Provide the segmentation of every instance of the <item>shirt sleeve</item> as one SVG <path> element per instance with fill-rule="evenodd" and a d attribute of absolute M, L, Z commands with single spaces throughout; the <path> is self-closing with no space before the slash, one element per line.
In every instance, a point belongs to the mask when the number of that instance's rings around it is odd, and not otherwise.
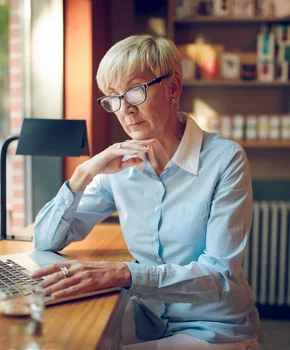
<path fill-rule="evenodd" d="M 54 199 L 49 202 L 41 209 L 36 218 L 34 228 L 34 236 L 33 240 L 34 248 L 38 250 L 43 250 L 58 251 L 62 249 L 70 243 L 74 241 L 79 241 L 84 239 L 95 225 L 116 211 L 115 203 L 107 181 L 105 175 L 97 175 L 87 187 L 84 192 L 73 192 L 69 189 L 68 182 L 65 182 Z"/>
<path fill-rule="evenodd" d="M 193 261 L 184 267 L 174 264 L 166 264 L 158 266 L 148 266 L 143 264 L 127 263 L 132 275 L 132 285 L 128 293 L 145 299 L 152 298 L 166 302 L 196 303 L 210 301 L 218 301 L 224 298 L 233 289 L 243 276 L 241 264 L 250 231 L 252 215 L 252 192 L 250 172 L 246 156 L 241 146 L 233 142 L 224 155 L 225 159 L 212 197 L 206 235 L 206 246 L 204 251 L 197 261 Z"/>

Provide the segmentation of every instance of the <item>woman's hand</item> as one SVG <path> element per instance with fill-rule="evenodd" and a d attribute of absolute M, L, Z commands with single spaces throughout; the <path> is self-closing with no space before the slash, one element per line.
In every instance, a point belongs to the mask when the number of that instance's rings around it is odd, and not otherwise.
<path fill-rule="evenodd" d="M 67 261 L 69 262 L 53 264 L 34 272 L 31 277 L 35 279 L 46 276 L 48 277 L 37 286 L 41 287 L 44 291 L 45 295 L 51 295 L 55 298 L 61 298 L 81 293 L 90 292 L 111 287 L 131 287 L 131 274 L 126 264 L 122 263 L 114 263 L 99 261 L 95 262 L 89 261 Z M 67 267 L 68 272 L 67 276 L 60 270 L 64 267 Z"/>
<path fill-rule="evenodd" d="M 149 139 L 147 140 L 130 140 L 120 143 L 112 145 L 105 150 L 78 166 L 69 181 L 69 186 L 72 191 L 83 191 L 97 174 L 111 174 L 142 162 L 142 159 L 137 156 L 139 152 L 147 153 L 150 149 L 150 145 L 155 139 Z M 123 160 L 124 155 L 135 156 L 124 161 Z"/>

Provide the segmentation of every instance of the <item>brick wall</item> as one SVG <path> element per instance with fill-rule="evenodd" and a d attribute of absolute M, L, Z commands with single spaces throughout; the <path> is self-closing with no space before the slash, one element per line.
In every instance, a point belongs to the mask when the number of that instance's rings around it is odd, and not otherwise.
<path fill-rule="evenodd" d="M 10 103 L 9 107 L 10 133 L 12 135 L 19 134 L 23 119 L 23 42 L 22 38 L 23 18 L 22 0 L 10 0 L 9 3 L 10 8 L 9 39 L 9 83 Z M 11 168 L 12 177 L 9 181 L 11 185 L 11 190 L 7 191 L 9 195 L 7 199 L 10 209 L 11 207 L 10 222 L 10 234 L 17 235 L 19 231 L 22 231 L 25 223 L 24 218 L 24 162 L 22 156 L 14 156 L 16 150 L 17 142 L 13 142 L 10 147 L 12 163 Z"/>

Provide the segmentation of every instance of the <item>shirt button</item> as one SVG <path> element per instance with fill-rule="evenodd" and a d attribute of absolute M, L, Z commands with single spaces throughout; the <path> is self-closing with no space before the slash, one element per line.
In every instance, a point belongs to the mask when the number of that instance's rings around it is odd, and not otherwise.
<path fill-rule="evenodd" d="M 64 202 L 67 206 L 69 204 L 69 200 L 65 200 Z"/>
<path fill-rule="evenodd" d="M 159 207 L 157 206 L 155 206 L 154 210 L 156 213 L 159 209 Z"/>
<path fill-rule="evenodd" d="M 161 181 L 159 184 L 160 187 L 163 187 L 163 185 Z"/>
<path fill-rule="evenodd" d="M 157 258 L 158 263 L 159 262 L 161 262 L 163 261 L 159 258 Z"/>

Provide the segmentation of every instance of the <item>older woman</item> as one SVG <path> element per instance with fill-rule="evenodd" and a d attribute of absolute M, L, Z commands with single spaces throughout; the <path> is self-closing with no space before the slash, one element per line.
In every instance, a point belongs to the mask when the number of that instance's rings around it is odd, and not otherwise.
<path fill-rule="evenodd" d="M 83 240 L 95 225 L 117 210 L 126 243 L 131 254 L 139 263 L 72 262 L 66 263 L 70 277 L 64 280 L 58 267 L 40 270 L 35 276 L 52 275 L 41 285 L 56 297 L 62 297 L 75 293 L 117 286 L 125 287 L 132 296 L 124 317 L 123 345 L 127 349 L 259 349 L 258 334 L 259 320 L 252 293 L 243 272 L 241 265 L 251 226 L 252 197 L 250 172 L 245 153 L 237 143 L 222 138 L 218 135 L 202 131 L 191 118 L 176 112 L 182 90 L 181 75 L 181 57 L 176 47 L 170 40 L 137 34 L 119 42 L 110 49 L 101 61 L 97 75 L 97 84 L 106 96 L 99 99 L 99 103 L 107 112 L 115 114 L 130 139 L 109 147 L 77 167 L 70 180 L 64 183 L 57 196 L 42 209 L 36 218 L 34 244 L 37 249 L 59 251 L 73 241 Z"/>

